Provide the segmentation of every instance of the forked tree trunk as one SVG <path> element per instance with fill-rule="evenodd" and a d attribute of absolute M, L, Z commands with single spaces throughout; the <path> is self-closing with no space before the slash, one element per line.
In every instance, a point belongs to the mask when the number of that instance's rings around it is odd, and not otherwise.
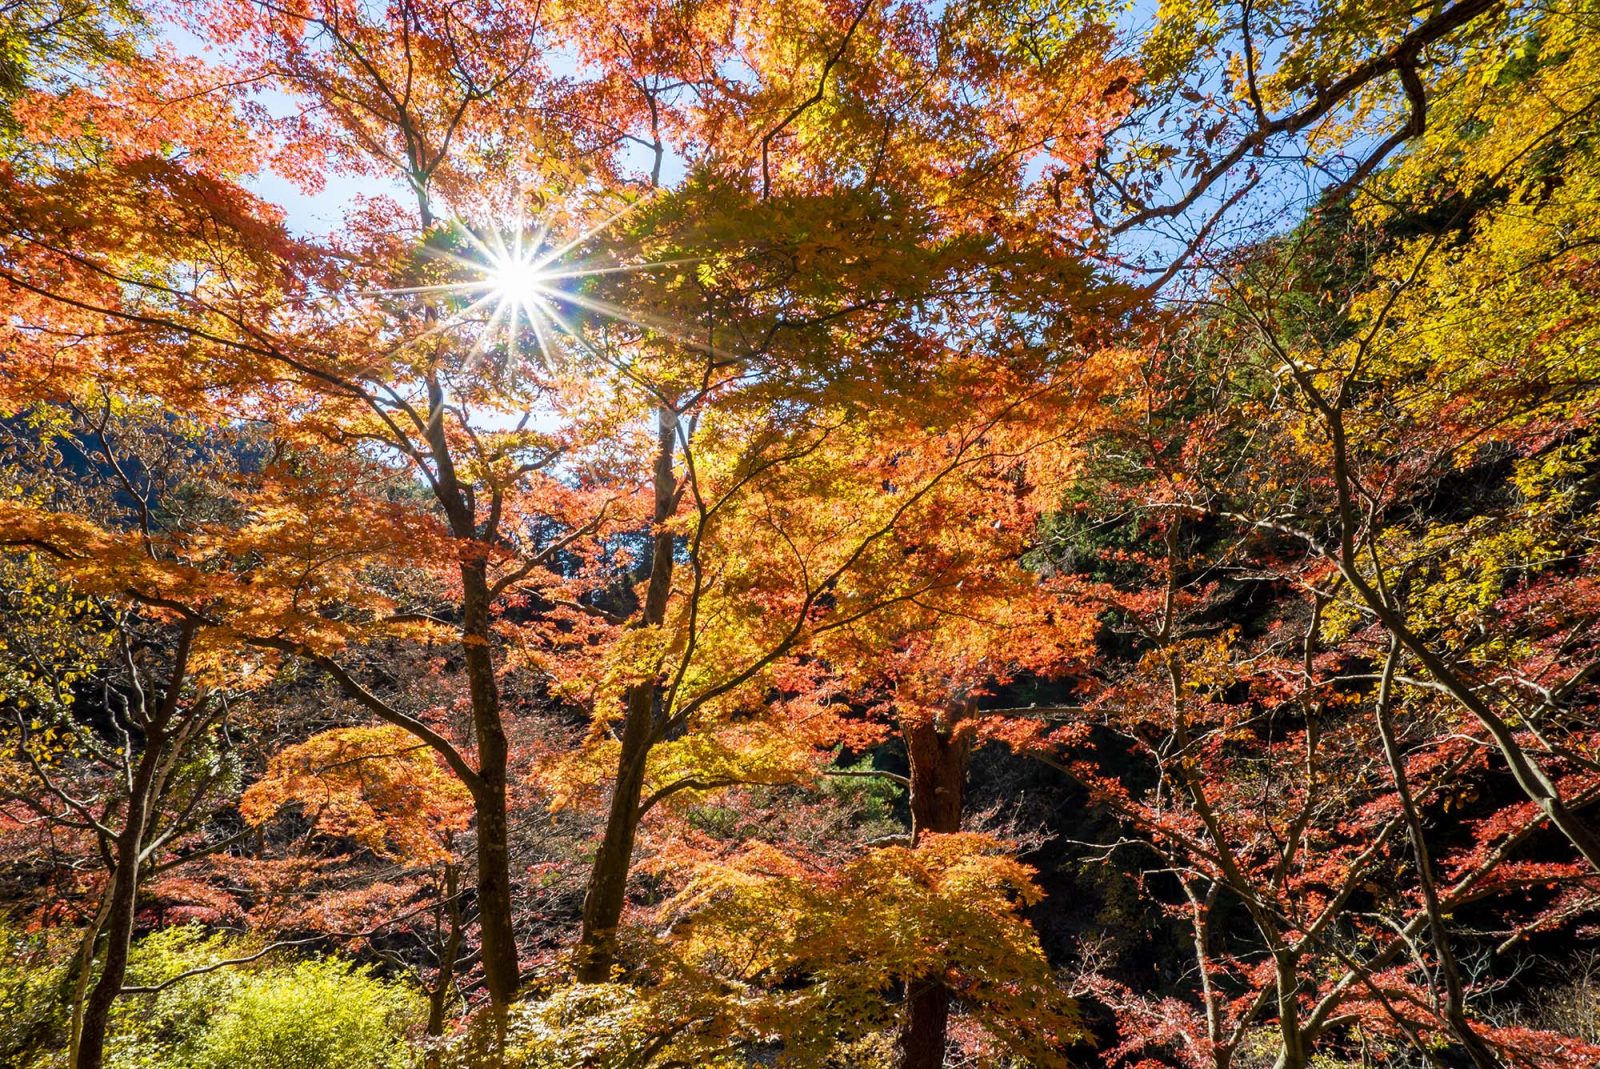
<path fill-rule="evenodd" d="M 970 733 L 958 730 L 959 720 L 942 725 L 928 718 L 902 720 L 901 729 L 910 762 L 910 804 L 914 842 L 924 833 L 952 834 L 960 829 L 971 740 Z M 941 1069 L 944 1059 L 952 994 L 938 972 L 906 982 L 905 1020 L 898 1043 L 898 1069 Z"/>
<path fill-rule="evenodd" d="M 102 969 L 83 1006 L 73 1069 L 101 1069 L 104 1062 L 105 1041 L 111 1010 L 124 984 L 136 912 L 141 853 L 143 849 L 151 790 L 159 770 L 163 754 L 159 738 L 148 739 L 135 772 L 123 831 L 117 836 L 116 861 L 108 890 L 109 904 L 102 929 L 106 942 Z"/>
<path fill-rule="evenodd" d="M 197 625 L 188 622 L 181 631 L 166 692 L 155 709 L 147 705 L 139 692 L 144 746 L 129 778 L 124 826 L 115 839 L 113 864 L 100 927 L 106 941 L 101 972 L 81 1006 L 73 1009 L 77 1027 L 70 1039 L 70 1069 L 101 1069 L 104 1062 L 106 1033 L 112 1008 L 123 990 L 136 916 L 146 837 L 170 772 L 169 760 L 188 742 L 184 732 L 171 733 L 187 673 Z M 83 968 L 92 970 L 94 957 L 90 941 Z M 130 670 L 137 672 L 129 653 Z"/>

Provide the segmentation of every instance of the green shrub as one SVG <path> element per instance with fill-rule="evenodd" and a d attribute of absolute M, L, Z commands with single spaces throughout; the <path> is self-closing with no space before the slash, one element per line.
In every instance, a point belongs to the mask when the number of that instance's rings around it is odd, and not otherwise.
<path fill-rule="evenodd" d="M 302 961 L 288 968 L 250 974 L 225 1008 L 206 1028 L 186 1064 L 193 1069 L 403 1069 L 415 1059 L 404 1037 L 405 1028 L 415 1019 L 418 1006 L 415 996 L 401 985 L 385 982 L 345 963 L 325 959 Z"/>
<path fill-rule="evenodd" d="M 619 983 L 564 985 L 518 1003 L 509 1009 L 503 1052 L 495 1057 L 492 1022 L 481 1016 L 474 1026 L 447 1044 L 442 1053 L 446 1069 L 624 1069 L 650 1069 L 657 1066 L 694 1066 L 698 1069 L 741 1069 L 753 1063 L 732 1054 L 728 1036 L 707 1035 L 695 1026 L 696 1014 L 683 1012 L 690 1007 L 664 1000 L 661 992 L 646 991 Z"/>
<path fill-rule="evenodd" d="M 265 958 L 258 963 L 226 967 L 182 980 L 155 994 L 129 996 L 120 1000 L 108 1049 L 111 1069 L 362 1069 L 410 1069 L 419 1059 L 406 1034 L 419 1026 L 424 1011 L 421 997 L 410 987 L 374 976 L 369 970 L 335 958 L 292 960 Z M 153 934 L 137 946 L 129 983 L 147 986 L 162 982 L 183 972 L 251 952 L 249 944 L 182 927 Z"/>
<path fill-rule="evenodd" d="M 69 979 L 71 940 L 48 941 L 44 936 L 24 933 L 8 923 L 0 922 L 0 1065 L 22 1067 L 42 1065 L 48 1051 L 64 1042 L 67 1020 L 64 992 Z"/>

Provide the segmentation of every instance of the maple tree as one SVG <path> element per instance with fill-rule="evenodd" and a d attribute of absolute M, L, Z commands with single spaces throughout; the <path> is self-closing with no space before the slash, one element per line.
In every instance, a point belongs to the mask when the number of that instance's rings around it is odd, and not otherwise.
<path fill-rule="evenodd" d="M 1436 289 L 1426 261 L 1517 255 L 1502 237 L 1446 244 L 1472 212 L 1474 230 L 1498 216 L 1490 198 L 1419 219 L 1391 197 L 1326 215 L 1234 258 L 1215 289 L 1152 362 L 1132 421 L 1105 460 L 1108 480 L 1090 509 L 1134 509 L 1139 549 L 1118 547 L 1104 566 L 1126 589 L 1115 601 L 1121 625 L 1150 651 L 1097 705 L 1171 784 L 1153 795 L 1099 769 L 1100 737 L 1085 733 L 1066 766 L 1136 828 L 1179 879 L 1183 898 L 1171 905 L 1191 930 L 1201 983 L 1197 1007 L 1157 1003 L 1093 973 L 1083 983 L 1128 1015 L 1126 1057 L 1149 1045 L 1178 1045 L 1195 1064 L 1226 1064 L 1250 1037 L 1251 1024 L 1275 1008 L 1278 1065 L 1304 1065 L 1347 999 L 1366 999 L 1363 1028 L 1392 1032 L 1387 1042 L 1425 1048 L 1431 1033 L 1446 1033 L 1474 1064 L 1561 1064 L 1590 1056 L 1569 1039 L 1492 1026 L 1467 1012 L 1475 997 L 1453 941 L 1451 913 L 1517 884 L 1548 896 L 1499 948 L 1575 913 L 1593 892 L 1583 809 L 1593 798 L 1582 715 L 1588 679 L 1587 553 L 1572 452 L 1586 452 L 1583 352 L 1557 341 L 1584 321 L 1474 303 L 1468 311 Z M 1360 924 L 1350 900 L 1390 875 L 1403 836 L 1413 885 L 1389 929 L 1429 939 L 1430 952 L 1371 936 L 1376 956 L 1332 945 L 1331 929 Z M 1437 837 L 1442 813 L 1487 790 L 1486 744 L 1529 800 L 1476 823 L 1470 847 Z M 1250 913 L 1260 965 L 1221 955 L 1219 912 L 1231 897 Z M 1566 265 L 1552 258 L 1553 274 L 1534 283 L 1545 262 L 1521 260 L 1516 278 L 1471 272 L 1551 303 L 1564 299 Z M 1523 860 L 1518 854 L 1547 818 L 1581 860 Z M 1254 611 L 1253 635 L 1217 623 L 1224 606 L 1242 596 L 1283 610 Z M 1466 472 L 1485 495 L 1463 507 L 1449 502 Z M 1458 346 L 1442 339 L 1463 327 L 1494 343 Z M 1402 953 L 1414 955 L 1425 982 L 1407 978 Z M 1345 796 L 1332 805 L 1319 782 L 1337 783 Z M 1402 182 L 1423 151 L 1384 179 Z M 1309 968 L 1309 958 L 1332 951 L 1332 964 Z M 1367 724 L 1349 713 L 1372 707 Z"/>
<path fill-rule="evenodd" d="M 259 828 L 293 807 L 309 822 L 314 836 L 349 841 L 378 859 L 402 865 L 402 876 L 386 872 L 378 909 L 380 926 L 393 927 L 423 916 L 433 921 L 426 938 L 434 976 L 424 984 L 428 1000 L 427 1035 L 442 1036 L 465 933 L 460 897 L 461 861 L 451 842 L 468 828 L 472 817 L 471 794 L 443 766 L 431 747 L 400 727 L 386 726 L 330 729 L 273 755 L 263 776 L 242 793 L 239 811 L 247 823 Z M 317 886 L 313 891 L 319 912 L 347 925 L 354 910 L 338 892 Z M 338 854 L 327 864 L 345 874 L 356 865 L 348 854 Z M 421 870 L 420 888 L 407 888 L 405 874 Z"/>
<path fill-rule="evenodd" d="M 4 903 L 59 961 L 64 1028 L 41 1016 L 29 1055 L 93 1069 L 147 1043 L 193 1061 L 291 1035 L 308 1002 L 274 984 L 361 984 L 349 1057 L 397 1058 L 415 1041 L 429 1064 L 869 1064 L 1317 1066 L 1361 1061 L 1555 1067 L 1598 1056 L 1590 1041 L 1539 1010 L 1528 992 L 1594 933 L 1597 787 L 1592 305 L 1592 30 L 1573 12 L 1466 0 L 1424 8 L 1165 3 L 1141 26 L 1103 5 L 1031 0 L 572 4 L 515 0 L 229 0 L 205 5 L 23 2 L 0 11 L 0 289 L 7 299 L 0 398 L 0 696 L 6 763 Z M 326 228 L 295 210 L 323 191 L 345 202 Z M 188 996 L 231 1001 L 199 1039 Z M 248 930 L 237 942 L 174 933 L 182 921 Z"/>
<path fill-rule="evenodd" d="M 1265 1027 L 1276 1065 L 1298 1065 L 1350 1043 L 1353 1023 L 1363 1044 L 1422 1049 L 1446 1035 L 1477 1064 L 1562 1064 L 1591 1056 L 1571 1037 L 1490 1023 L 1468 1012 L 1484 1002 L 1462 964 L 1460 913 L 1492 900 L 1505 930 L 1499 952 L 1543 927 L 1565 923 L 1593 891 L 1584 862 L 1528 849 L 1543 816 L 1534 805 L 1498 803 L 1491 817 L 1465 817 L 1501 776 L 1442 691 L 1412 674 L 1402 647 L 1343 585 L 1332 561 L 1305 554 L 1292 527 L 1258 525 L 1239 503 L 1304 473 L 1284 470 L 1282 442 L 1262 454 L 1273 463 L 1251 468 L 1252 438 L 1267 431 L 1260 414 L 1242 426 L 1231 413 L 1239 395 L 1259 398 L 1262 380 L 1242 351 L 1201 330 L 1154 356 L 1144 380 L 1162 387 L 1134 401 L 1141 418 L 1107 439 L 1073 510 L 1058 521 L 1044 550 L 1054 566 L 1100 580 L 1111 625 L 1133 649 L 1104 663 L 1105 688 L 1084 704 L 1052 710 L 1063 728 L 1032 743 L 1036 754 L 1070 774 L 1117 819 L 1105 851 L 1133 870 L 1176 927 L 1171 951 L 1192 954 L 1197 981 L 1177 998 L 1145 995 L 1090 947 L 1073 988 L 1115 1010 L 1120 1041 L 1108 1053 L 1131 1064 L 1162 1050 L 1186 1064 L 1222 1066 L 1260 1050 Z M 1087 537 L 1098 522 L 1116 534 L 1097 544 Z M 1231 605 L 1254 604 L 1243 627 Z M 1594 796 L 1580 784 L 1577 806 Z"/>
<path fill-rule="evenodd" d="M 1096 624 L 1082 602 L 1042 583 L 1023 566 L 1042 503 L 1060 496 L 1058 459 L 1035 454 L 1032 465 L 1002 466 L 990 474 L 991 494 L 960 502 L 961 524 L 944 523 L 952 508 L 940 509 L 933 529 L 898 531 L 896 537 L 925 575 L 941 559 L 963 560 L 954 583 L 925 590 L 889 611 L 840 631 L 813 650 L 814 660 L 799 668 L 801 679 L 789 683 L 797 695 L 789 712 L 825 742 L 829 732 L 856 751 L 881 741 L 884 727 L 895 731 L 905 747 L 911 842 L 963 832 L 969 758 L 975 746 L 998 739 L 1023 748 L 1051 729 L 1035 708 L 994 708 L 991 698 L 1022 674 L 1035 679 L 1067 675 L 1088 656 Z M 942 1064 L 952 990 L 942 969 L 908 980 L 900 1042 L 905 1065 Z M 1071 442 L 1088 431 L 1081 423 L 1071 431 Z M 1064 412 L 1055 429 L 1064 430 L 1072 416 Z"/>
<path fill-rule="evenodd" d="M 494 604 L 504 596 L 547 603 L 516 643 L 581 663 L 568 691 L 583 683 L 585 645 L 567 636 L 596 617 L 620 638 L 592 671 L 613 680 L 644 652 L 631 636 L 664 628 L 670 610 L 683 656 L 622 689 L 625 723 L 611 811 L 587 897 L 580 976 L 592 979 L 609 968 L 650 750 L 701 710 L 728 709 L 830 614 L 853 620 L 907 596 L 885 576 L 876 590 L 863 581 L 875 544 L 943 482 L 990 455 L 986 439 L 1038 419 L 1042 394 L 1081 388 L 1067 363 L 1050 379 L 983 362 L 980 349 L 1001 344 L 1061 359 L 1021 332 L 1003 340 L 939 296 L 953 280 L 1007 294 L 1006 270 L 1052 271 L 1079 294 L 1083 271 L 1051 246 L 1019 241 L 1010 266 L 969 229 L 970 203 L 912 205 L 913 182 L 946 181 L 964 197 L 1028 196 L 1025 166 L 1046 145 L 1092 130 L 1098 110 L 1079 111 L 1066 131 L 1035 105 L 1093 55 L 1094 34 L 1068 38 L 1015 85 L 1016 117 L 1011 136 L 973 160 L 969 138 L 939 157 L 926 137 L 888 138 L 873 151 L 915 151 L 923 162 L 859 181 L 820 181 L 775 195 L 772 141 L 804 116 L 794 107 L 760 144 L 759 191 L 749 152 L 741 179 L 711 143 L 696 180 L 587 241 L 639 241 L 638 255 L 697 265 L 691 287 L 667 278 L 651 300 L 609 301 L 601 268 L 585 293 L 557 291 L 506 350 L 533 334 L 549 364 L 503 365 L 489 330 L 457 360 L 449 304 L 454 261 L 415 265 L 415 243 L 483 240 L 436 215 L 436 196 L 463 212 L 514 183 L 485 184 L 479 168 L 538 94 L 573 91 L 532 66 L 543 35 L 575 32 L 565 24 L 520 23 L 527 45 L 500 64 L 480 35 L 512 32 L 505 8 L 464 23 L 462 11 L 409 7 L 377 16 L 341 8 L 279 9 L 240 5 L 212 10 L 212 31 L 231 42 L 238 86 L 260 77 L 324 105 L 315 124 L 290 122 L 294 157 L 273 148 L 273 117 L 250 111 L 259 139 L 200 131 L 243 99 L 231 92 L 185 94 L 189 107 L 159 107 L 160 98 L 215 76 L 198 64 L 131 60 L 122 99 L 75 90 L 31 115 L 39 138 L 94 146 L 105 158 L 94 169 L 65 165 L 15 198 L 13 283 L 58 331 L 97 335 L 99 321 L 179 347 L 188 368 L 116 344 L 105 349 L 132 387 L 181 409 L 204 403 L 270 425 L 292 455 L 256 474 L 251 552 L 283 560 L 280 589 L 258 567 L 243 577 L 211 572 L 189 613 L 246 644 L 309 658 L 379 717 L 413 732 L 437 749 L 473 795 L 484 977 L 493 1002 L 503 1008 L 518 985 L 505 825 L 508 742 L 494 652 Z M 658 432 L 644 444 L 651 570 L 630 625 L 581 598 L 612 577 L 570 561 L 605 553 L 604 537 L 634 521 L 634 490 L 604 486 L 598 475 L 639 445 L 629 426 L 576 422 L 560 433 L 481 426 L 467 406 L 503 411 L 594 403 L 625 415 L 633 390 L 656 405 Z M 473 753 L 366 687 L 335 658 L 340 646 L 397 627 L 455 629 L 470 686 Z M 779 527 L 766 533 L 801 551 L 798 585 L 713 587 L 714 553 L 743 541 L 729 516 L 771 528 L 771 514 L 730 505 L 736 494 L 762 501 L 784 479 L 802 492 L 819 485 L 781 465 L 809 462 L 868 491 L 875 505 L 846 533 Z M 291 236 L 235 180 L 266 164 L 302 175 L 318 156 L 323 165 L 391 174 L 410 185 L 415 211 L 383 198 L 343 244 L 324 248 Z M 330 587 L 317 607 L 305 599 L 291 527 L 345 554 L 339 574 L 348 581 L 376 561 L 443 558 L 461 592 L 447 611 L 384 613 L 392 592 L 368 587 L 340 606 Z M 862 453 L 870 434 L 927 436 L 936 408 L 866 415 L 862 400 L 934 370 L 942 360 L 956 376 L 989 375 L 990 397 L 964 393 L 967 409 L 921 464 Z M 66 206 L 125 172 L 143 182 L 140 212 L 81 244 Z M 71 368 L 47 339 L 48 380 L 12 379 L 14 406 L 63 395 L 77 382 L 113 383 L 99 346 L 83 346 Z M 692 454 L 688 428 L 721 419 L 730 426 L 791 405 L 824 423 Z M 394 523 L 403 506 L 353 489 L 360 480 L 424 481 L 443 516 Z M 846 28 L 932 58 L 930 26 L 909 9 Z M 672 606 L 674 514 L 693 497 L 692 592 Z M 944 28 L 950 64 L 995 64 L 969 12 Z M 407 280 L 423 283 L 408 313 L 348 318 L 327 297 L 383 289 L 375 311 L 407 299 Z M 655 325 L 732 319 L 739 357 Z M 729 622 L 727 635 L 705 634 L 705 601 L 735 592 L 765 611 Z M 952 104 L 910 86 L 901 111 L 927 110 L 926 124 Z M 141 244 L 172 280 L 120 273 Z M 561 318 L 565 300 L 580 310 L 624 309 L 591 329 Z M 821 245 L 796 227 L 810 210 L 843 245 Z M 126 539 L 107 538 L 106 554 L 78 557 L 83 576 L 126 550 Z M 911 305 L 944 325 L 921 339 L 904 330 Z M 844 343 L 854 351 L 849 377 L 817 378 Z M 142 156 L 151 136 L 196 146 L 189 154 Z M 851 64 L 839 70 L 840 92 L 882 71 Z M 830 104 L 869 131 L 894 124 Z M 738 37 L 691 42 L 700 49 L 744 47 Z M 597 477 L 552 475 L 557 458 Z M 610 719 L 604 689 L 593 699 L 600 723 Z M 616 172 L 602 145 L 589 166 Z M 225 588 L 235 581 L 249 593 L 229 606 Z M 178 599 L 134 589 L 134 595 L 171 606 Z M 39 528 L 67 522 L 47 513 L 30 519 Z M 634 106 L 660 120 L 654 96 Z M 901 490 L 881 493 L 889 469 Z M 833 508 L 849 491 L 829 485 Z M 381 454 L 347 452 L 365 441 Z M 787 278 L 792 261 L 812 270 Z"/>
<path fill-rule="evenodd" d="M 271 672 L 253 675 L 248 665 L 223 666 L 218 648 L 198 622 L 121 595 L 114 585 L 93 589 L 72 584 L 70 564 L 77 554 L 19 524 L 7 527 L 6 542 L 30 551 L 7 562 L 7 765 L 22 787 L 10 794 L 13 821 L 58 833 L 105 871 L 68 878 L 64 899 L 40 905 L 49 912 L 80 900 L 87 915 L 75 970 L 69 1059 L 75 1064 L 100 1065 L 112 1004 L 121 992 L 142 891 L 151 878 L 188 869 L 237 840 L 210 835 L 209 818 L 239 778 L 226 730 L 252 692 L 272 683 Z M 138 412 L 115 415 L 108 401 L 99 412 L 36 409 L 30 434 L 17 435 L 6 472 L 16 481 L 7 514 L 54 500 L 74 501 L 80 517 L 126 518 L 140 565 L 162 566 L 157 530 L 215 514 L 220 504 L 207 475 L 228 468 L 237 455 L 225 445 L 211 457 L 179 428 L 147 424 Z"/>
<path fill-rule="evenodd" d="M 1587 183 L 1583 128 L 1589 96 L 1570 79 L 1589 34 L 1562 14 L 1515 8 L 1457 39 L 1447 82 L 1411 87 L 1413 116 L 1293 233 L 1220 252 L 1205 215 L 1186 250 L 1214 272 L 1175 325 L 1169 354 L 1148 372 L 1160 419 L 1142 394 L 1129 453 L 1141 461 L 1126 499 L 1145 519 L 1139 542 L 1166 539 L 1166 551 L 1110 565 L 1152 567 L 1166 578 L 1143 596 L 1118 599 L 1150 651 L 1133 681 L 1164 665 L 1171 721 L 1131 731 L 1140 746 L 1164 736 L 1173 788 L 1151 801 L 1097 771 L 1092 757 L 1071 766 L 1182 872 L 1183 903 L 1202 979 L 1198 1010 L 1149 1001 L 1097 975 L 1087 985 L 1130 1015 L 1128 1058 L 1144 1044 L 1179 1044 L 1197 1064 L 1226 1063 L 1248 1038 L 1250 1018 L 1277 1003 L 1277 1065 L 1304 1064 L 1342 1001 L 1366 992 L 1373 1027 L 1395 1030 L 1390 1042 L 1423 1050 L 1436 1030 L 1475 1064 L 1561 1064 L 1590 1057 L 1568 1039 L 1491 1026 L 1467 1012 L 1477 1002 L 1452 931 L 1455 903 L 1483 901 L 1512 883 L 1543 890 L 1554 913 L 1512 922 L 1501 952 L 1533 931 L 1577 917 L 1592 892 L 1591 770 L 1586 716 L 1592 635 L 1584 510 L 1591 382 L 1584 342 L 1582 225 L 1565 212 Z M 1411 914 L 1390 921 L 1391 929 L 1429 938 L 1425 984 L 1404 979 L 1392 942 L 1375 959 L 1340 951 L 1334 987 L 1310 996 L 1320 969 L 1298 975 L 1322 918 L 1297 913 L 1306 891 L 1264 913 L 1316 836 L 1359 829 L 1371 839 L 1349 861 L 1370 864 L 1384 839 L 1405 834 L 1414 873 Z M 1269 668 L 1286 636 L 1251 638 L 1209 624 L 1230 601 L 1229 567 L 1301 590 L 1312 611 L 1269 626 L 1301 628 L 1304 664 Z M 1339 765 L 1325 710 L 1345 726 L 1351 700 L 1375 707 L 1366 752 L 1383 755 L 1388 784 L 1362 816 L 1334 826 L 1311 785 L 1329 774 L 1347 790 L 1362 778 Z M 1277 977 L 1260 973 L 1243 1018 L 1216 955 L 1218 897 L 1245 902 Z M 1476 824 L 1471 852 L 1454 858 L 1433 826 L 1453 798 L 1480 796 L 1484 744 L 1529 801 Z M 1514 860 L 1546 819 L 1579 860 Z M 1114 724 L 1151 705 L 1145 691 L 1108 691 L 1105 712 Z M 1233 794 L 1228 764 L 1266 767 L 1273 794 L 1252 802 L 1256 772 Z M 1253 875 L 1244 845 L 1277 845 Z M 1193 204 L 1227 171 L 1200 169 Z M 1200 710 L 1219 717 L 1212 745 L 1192 718 Z M 1557 108 L 1532 107 L 1519 89 L 1533 86 Z M 1382 172 L 1376 162 L 1404 143 L 1412 150 Z M 1354 864 L 1342 876 L 1366 884 L 1377 877 Z M 1257 758 L 1244 747 L 1273 724 Z M 1248 816 L 1261 830 L 1253 835 L 1227 823 Z M 1308 783 L 1299 808 L 1289 785 Z"/>

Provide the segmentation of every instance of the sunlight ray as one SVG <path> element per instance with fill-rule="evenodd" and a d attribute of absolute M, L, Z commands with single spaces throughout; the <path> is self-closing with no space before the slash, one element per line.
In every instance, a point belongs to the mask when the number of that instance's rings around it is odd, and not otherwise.
<path fill-rule="evenodd" d="M 634 312 L 606 301 L 579 294 L 560 293 L 558 297 L 567 303 L 595 312 L 608 318 L 660 334 L 679 343 L 712 355 L 724 357 L 728 355 L 701 339 L 693 337 L 677 327 L 658 318 Z"/>
<path fill-rule="evenodd" d="M 544 258 L 544 262 L 551 262 L 559 259 L 574 248 L 607 229 L 618 221 L 634 211 L 651 199 L 652 195 L 648 194 L 626 204 L 598 223 L 584 230 L 565 244 L 553 250 Z"/>
<path fill-rule="evenodd" d="M 390 355 L 398 354 L 423 342 L 430 338 L 454 328 L 467 321 L 470 315 L 479 310 L 493 305 L 498 298 L 491 292 L 452 315 L 440 320 L 427 330 L 413 337 L 404 340 L 390 351 Z"/>
<path fill-rule="evenodd" d="M 671 323 L 586 294 L 571 284 L 595 277 L 632 274 L 702 262 L 699 257 L 681 257 L 638 263 L 592 263 L 581 257 L 564 261 L 567 255 L 647 202 L 648 195 L 627 203 L 558 245 L 549 244 L 552 210 L 547 205 L 531 223 L 526 218 L 502 227 L 478 227 L 461 222 L 459 250 L 431 249 L 428 253 L 471 275 L 461 281 L 366 291 L 365 296 L 464 297 L 470 302 L 395 349 L 396 353 L 438 334 L 470 323 L 477 336 L 466 358 L 465 368 L 476 367 L 487 347 L 501 341 L 511 353 L 524 343 L 530 330 L 541 362 L 548 368 L 560 353 L 555 334 L 566 335 L 595 355 L 599 355 L 568 312 L 580 309 L 619 323 L 625 323 L 710 353 L 711 348 Z"/>
<path fill-rule="evenodd" d="M 558 271 L 545 271 L 540 273 L 546 280 L 553 281 L 613 274 L 635 273 L 657 268 L 673 266 L 685 266 L 701 262 L 701 257 L 686 257 L 673 259 L 644 262 L 637 264 L 616 265 L 604 267 L 587 267 L 580 265 Z"/>

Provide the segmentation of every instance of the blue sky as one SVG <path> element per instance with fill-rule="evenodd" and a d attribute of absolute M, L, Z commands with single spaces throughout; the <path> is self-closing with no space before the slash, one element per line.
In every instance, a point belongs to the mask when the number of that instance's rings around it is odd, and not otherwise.
<path fill-rule="evenodd" d="M 290 180 L 273 172 L 249 178 L 245 184 L 260 196 L 285 208 L 288 225 L 301 234 L 325 233 L 338 227 L 343 214 L 360 193 L 403 191 L 398 186 L 385 190 L 372 179 L 336 174 L 327 175 L 324 188 L 311 194 Z M 180 53 L 214 61 L 218 59 L 217 50 L 195 33 L 173 21 L 162 21 L 158 27 L 159 39 L 177 49 Z M 274 89 L 260 94 L 260 99 L 268 107 L 286 114 L 296 107 L 291 98 Z M 180 15 L 186 8 L 178 8 L 175 13 Z"/>

